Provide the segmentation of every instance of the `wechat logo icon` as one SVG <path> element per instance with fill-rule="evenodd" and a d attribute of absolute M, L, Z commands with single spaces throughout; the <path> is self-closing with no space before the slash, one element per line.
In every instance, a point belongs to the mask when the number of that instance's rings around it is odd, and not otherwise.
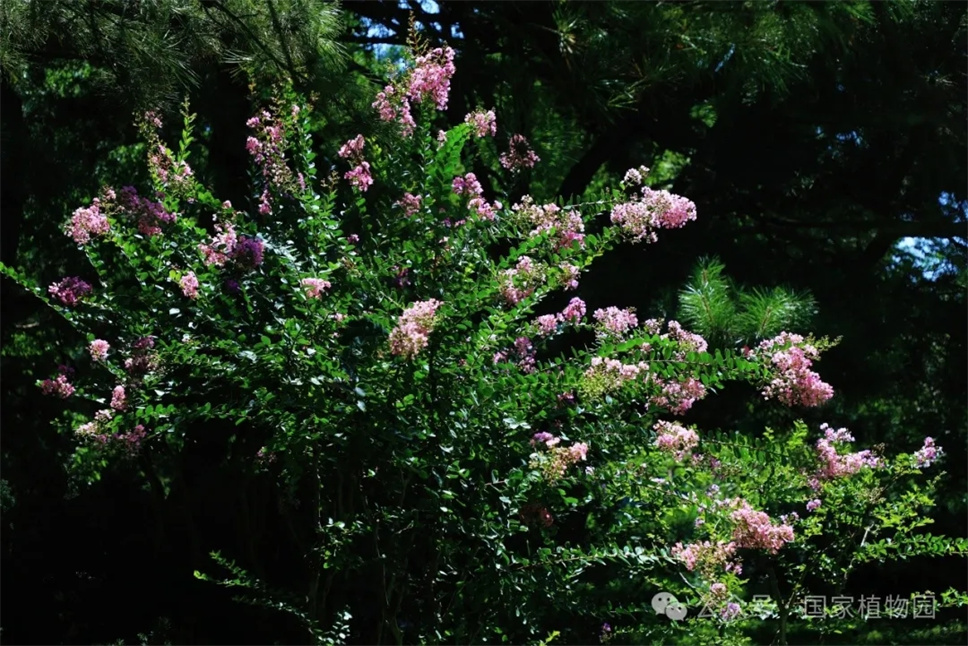
<path fill-rule="evenodd" d="M 658 614 L 664 614 L 674 621 L 679 621 L 684 619 L 687 615 L 687 610 L 686 606 L 678 601 L 675 596 L 670 593 L 664 592 L 659 592 L 652 598 L 651 605 L 654 611 Z"/>

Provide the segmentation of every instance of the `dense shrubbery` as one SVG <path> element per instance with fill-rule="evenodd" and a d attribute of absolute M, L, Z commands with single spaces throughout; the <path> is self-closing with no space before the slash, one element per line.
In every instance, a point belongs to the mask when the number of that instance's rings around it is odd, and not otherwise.
<path fill-rule="evenodd" d="M 648 185 L 648 169 L 630 169 L 621 186 L 580 205 L 495 202 L 469 169 L 479 152 L 497 140 L 508 179 L 540 161 L 522 136 L 504 134 L 493 111 L 478 111 L 447 131 L 437 129 L 435 112 L 446 107 L 454 53 L 444 48 L 421 53 L 372 105 L 386 125 L 380 132 L 345 142 L 338 172 L 318 178 L 308 132 L 308 107 L 289 91 L 249 121 L 259 207 L 245 214 L 205 190 L 188 166 L 192 116 L 176 152 L 161 142 L 157 114 L 144 117 L 154 195 L 106 187 L 98 199 L 74 213 L 66 230 L 91 261 L 90 275 L 65 277 L 44 290 L 10 267 L 3 269 L 46 301 L 87 337 L 86 353 L 39 385 L 47 394 L 82 404 L 65 415 L 64 428 L 78 439 L 71 469 L 80 482 L 95 482 L 116 462 L 134 461 L 147 486 L 163 497 L 178 478 L 180 455 L 195 444 L 215 445 L 212 463 L 274 478 L 283 494 L 279 503 L 304 562 L 300 588 L 274 591 L 247 572 L 265 572 L 254 550 L 234 561 L 215 555 L 253 602 L 296 614 L 318 642 L 520 642 L 557 636 L 568 642 L 747 643 L 749 630 L 772 612 L 783 642 L 790 621 L 805 619 L 804 595 L 834 589 L 864 562 L 916 555 L 965 554 L 967 544 L 921 533 L 937 480 L 919 477 L 943 453 L 930 439 L 917 454 L 889 456 L 883 448 L 854 451 L 848 430 L 798 424 L 754 437 L 687 426 L 678 418 L 733 380 L 755 385 L 765 406 L 820 406 L 834 395 L 812 366 L 832 343 L 782 329 L 797 318 L 787 293 L 746 305 L 749 346 L 711 352 L 706 339 L 674 321 L 644 320 L 617 306 L 590 311 L 571 293 L 593 260 L 622 243 L 646 243 L 699 217 L 692 201 Z M 670 593 L 690 611 L 684 618 L 651 603 L 658 592 Z M 701 320 L 701 285 L 693 289 L 691 319 Z M 824 628 L 857 621 L 832 609 Z M 964 599 L 951 592 L 917 599 L 954 604 Z M 770 601 L 750 599 L 765 581 Z"/>

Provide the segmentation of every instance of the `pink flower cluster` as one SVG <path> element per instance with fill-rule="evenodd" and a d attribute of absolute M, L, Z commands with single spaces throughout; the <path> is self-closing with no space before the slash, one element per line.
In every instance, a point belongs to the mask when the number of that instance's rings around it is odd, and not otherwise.
<path fill-rule="evenodd" d="M 821 500 L 817 499 L 813 499 L 806 504 L 806 508 L 808 512 L 813 512 L 821 506 Z"/>
<path fill-rule="evenodd" d="M 111 435 L 102 427 L 111 419 L 113 411 L 104 410 L 97 413 L 94 421 L 83 424 L 75 430 L 75 434 L 83 438 L 96 441 L 102 445 L 106 445 L 111 442 L 121 446 L 130 457 L 136 454 L 147 435 L 144 426 L 139 424 L 129 432 L 116 435 Z"/>
<path fill-rule="evenodd" d="M 609 392 L 620 389 L 626 383 L 632 381 L 649 370 L 649 366 L 644 361 L 637 364 L 625 364 L 618 360 L 605 357 L 594 357 L 589 368 L 585 371 L 584 376 L 587 381 L 595 385 L 596 389 L 602 392 Z"/>
<path fill-rule="evenodd" d="M 701 335 L 690 332 L 684 329 L 677 321 L 672 320 L 668 322 L 668 332 L 660 338 L 675 340 L 683 350 L 675 355 L 678 360 L 685 360 L 687 352 L 695 352 L 699 353 L 707 351 L 708 346 L 707 342 Z"/>
<path fill-rule="evenodd" d="M 585 461 L 589 447 L 586 443 L 576 443 L 569 447 L 560 446 L 560 438 L 547 432 L 539 432 L 534 435 L 531 441 L 532 446 L 542 446 L 548 450 L 545 458 L 532 461 L 532 467 L 540 467 L 549 480 L 555 480 L 563 476 L 571 466 L 581 461 Z"/>
<path fill-rule="evenodd" d="M 409 80 L 408 97 L 417 102 L 429 99 L 436 104 L 437 110 L 445 110 L 447 106 L 451 79 L 456 70 L 454 63 L 455 52 L 451 47 L 436 48 L 427 54 L 417 58 Z"/>
<path fill-rule="evenodd" d="M 575 210 L 563 210 L 555 204 L 535 205 L 531 196 L 523 196 L 521 204 L 514 205 L 513 210 L 520 217 L 528 222 L 534 227 L 529 235 L 533 237 L 550 232 L 554 233 L 554 251 L 570 247 L 575 241 L 584 249 L 584 223 L 579 212 Z"/>
<path fill-rule="evenodd" d="M 285 131 L 283 124 L 274 116 L 264 109 L 260 114 L 251 118 L 246 122 L 247 126 L 255 131 L 256 136 L 249 136 L 246 145 L 247 150 L 255 159 L 256 163 L 260 165 L 264 177 L 268 182 L 277 186 L 287 185 L 292 178 L 291 172 L 287 166 L 284 153 Z"/>
<path fill-rule="evenodd" d="M 572 298 L 569 303 L 559 315 L 562 321 L 575 324 L 579 323 L 586 313 L 586 304 L 579 298 Z"/>
<path fill-rule="evenodd" d="M 181 288 L 184 295 L 189 298 L 193 299 L 197 299 L 198 295 L 199 282 L 194 272 L 188 271 L 179 281 L 179 285 Z"/>
<path fill-rule="evenodd" d="M 421 195 L 414 195 L 408 192 L 404 194 L 403 198 L 395 203 L 402 208 L 406 217 L 411 217 L 419 211 L 423 199 Z"/>
<path fill-rule="evenodd" d="M 358 190 L 364 193 L 373 183 L 369 162 L 363 161 L 355 167 L 345 173 L 344 178 L 350 181 L 351 185 Z"/>
<path fill-rule="evenodd" d="M 465 115 L 465 123 L 473 126 L 475 133 L 477 137 L 484 137 L 488 135 L 492 136 L 496 135 L 496 117 L 494 111 L 477 111 Z"/>
<path fill-rule="evenodd" d="M 153 176 L 165 187 L 171 187 L 177 190 L 182 190 L 188 186 L 193 173 L 191 167 L 184 161 L 176 161 L 172 151 L 158 142 L 148 156 L 149 166 Z"/>
<path fill-rule="evenodd" d="M 309 298 L 319 299 L 326 290 L 330 289 L 332 285 L 329 281 L 317 278 L 305 278 L 300 281 L 302 286 L 306 289 L 306 296 Z"/>
<path fill-rule="evenodd" d="M 363 150 L 365 145 L 365 141 L 363 135 L 358 135 L 353 139 L 348 141 L 339 149 L 338 154 L 341 158 L 348 159 L 351 164 L 354 164 L 354 168 L 344 174 L 344 178 L 349 180 L 352 185 L 358 190 L 362 192 L 366 192 L 373 182 L 369 163 L 363 160 Z"/>
<path fill-rule="evenodd" d="M 561 313 L 555 314 L 550 314 L 539 316 L 535 321 L 537 328 L 537 332 L 539 336 L 549 336 L 557 331 L 559 324 L 576 324 L 580 322 L 586 311 L 585 303 L 580 298 L 573 298 Z"/>
<path fill-rule="evenodd" d="M 698 434 L 693 430 L 671 422 L 660 421 L 652 427 L 657 433 L 655 445 L 660 450 L 671 453 L 680 461 L 698 445 L 699 439 Z"/>
<path fill-rule="evenodd" d="M 78 304 L 80 300 L 92 292 L 92 288 L 89 284 L 77 277 L 67 277 L 57 283 L 51 284 L 48 288 L 48 292 L 66 306 L 72 307 Z"/>
<path fill-rule="evenodd" d="M 294 178 L 292 172 L 288 166 L 285 154 L 286 142 L 285 126 L 279 118 L 264 110 L 260 114 L 249 119 L 245 124 L 255 132 L 255 136 L 249 136 L 245 147 L 261 170 L 266 187 L 263 191 L 260 199 L 259 214 L 268 215 L 273 213 L 268 188 L 270 186 L 291 191 L 294 187 Z M 303 183 L 300 175 L 300 183 Z"/>
<path fill-rule="evenodd" d="M 380 92 L 372 105 L 379 113 L 381 121 L 398 121 L 402 127 L 402 134 L 407 137 L 412 134 L 416 125 L 412 115 L 410 101 L 420 102 L 428 98 L 435 104 L 438 110 L 446 110 L 451 79 L 456 70 L 453 62 L 455 53 L 453 49 L 447 47 L 434 49 L 429 53 L 416 59 L 414 68 L 395 85 L 388 85 Z"/>
<path fill-rule="evenodd" d="M 784 523 L 775 526 L 767 513 L 755 510 L 744 500 L 737 500 L 738 508 L 732 512 L 730 516 L 735 525 L 733 531 L 733 539 L 737 547 L 753 549 L 764 549 L 775 555 L 782 546 L 794 540 L 793 527 Z"/>
<path fill-rule="evenodd" d="M 209 243 L 202 243 L 198 246 L 204 257 L 204 263 L 208 266 L 223 266 L 231 260 L 238 267 L 244 269 L 255 269 L 263 263 L 265 244 L 257 238 L 252 238 L 245 236 L 238 236 L 231 222 L 221 223 L 216 222 L 215 227 L 217 234 L 213 236 Z"/>
<path fill-rule="evenodd" d="M 123 385 L 119 385 L 114 388 L 112 393 L 111 408 L 115 410 L 122 411 L 126 408 L 126 403 L 127 401 L 125 389 Z"/>
<path fill-rule="evenodd" d="M 835 444 L 846 444 L 854 441 L 854 437 L 844 428 L 834 430 L 826 423 L 821 425 L 820 430 L 824 431 L 824 436 L 818 440 L 816 446 L 821 465 L 818 476 L 823 479 L 828 479 L 847 476 L 854 474 L 866 467 L 875 468 L 880 465 L 880 460 L 869 450 L 846 454 L 838 454 Z"/>
<path fill-rule="evenodd" d="M 733 560 L 737 546 L 734 541 L 728 543 L 704 541 L 704 542 L 685 545 L 678 541 L 671 551 L 672 556 L 683 562 L 687 570 L 692 571 L 698 570 L 707 574 L 722 567 L 728 572 L 734 572 L 739 575 L 742 571 L 741 563 L 737 560 Z"/>
<path fill-rule="evenodd" d="M 688 411 L 696 401 L 706 396 L 706 390 L 703 384 L 694 378 L 688 378 L 683 381 L 666 381 L 658 377 L 653 377 L 652 383 L 660 388 L 659 392 L 650 397 L 649 401 L 650 405 L 667 410 L 676 415 L 681 415 Z"/>
<path fill-rule="evenodd" d="M 641 185 L 650 171 L 650 169 L 644 166 L 637 168 L 629 169 L 626 173 L 623 179 L 623 184 L 627 187 L 632 187 Z"/>
<path fill-rule="evenodd" d="M 101 201 L 96 197 L 92 202 L 91 206 L 79 208 L 73 213 L 71 221 L 67 228 L 67 234 L 71 236 L 78 245 L 88 244 L 92 236 L 106 235 L 110 228 L 107 218 L 101 211 Z"/>
<path fill-rule="evenodd" d="M 920 468 L 928 467 L 941 457 L 944 453 L 942 448 L 935 445 L 935 440 L 931 437 L 926 437 L 924 441 L 923 447 L 914 454 L 916 466 Z"/>
<path fill-rule="evenodd" d="M 819 352 L 816 347 L 805 342 L 804 338 L 799 335 L 782 332 L 778 337 L 761 342 L 757 349 L 766 353 L 775 371 L 774 377 L 762 392 L 765 399 L 775 398 L 787 406 L 818 406 L 833 397 L 833 388 L 821 380 L 818 374 L 810 370 L 813 361 L 819 358 Z"/>
<path fill-rule="evenodd" d="M 54 379 L 47 379 L 42 383 L 41 388 L 44 395 L 55 395 L 63 399 L 70 397 L 75 391 L 73 385 L 69 383 L 67 374 L 60 374 Z"/>
<path fill-rule="evenodd" d="M 199 244 L 199 248 L 202 252 L 204 257 L 204 263 L 208 266 L 222 266 L 228 261 L 229 257 L 233 252 L 238 241 L 237 235 L 231 222 L 222 223 L 216 222 L 215 227 L 217 233 L 211 240 L 209 244 L 203 243 Z"/>
<path fill-rule="evenodd" d="M 460 195 L 467 195 L 471 198 L 468 203 L 468 208 L 472 211 L 476 212 L 481 219 L 488 220 L 494 220 L 496 216 L 495 209 L 501 209 L 501 204 L 495 201 L 494 205 L 489 204 L 483 197 L 483 190 L 481 185 L 474 173 L 468 173 L 463 177 L 457 177 L 453 180 L 452 187 L 455 194 Z"/>
<path fill-rule="evenodd" d="M 539 316 L 536 320 L 536 323 L 538 327 L 538 336 L 549 336 L 553 334 L 557 331 L 558 321 L 558 316 L 551 314 Z"/>
<path fill-rule="evenodd" d="M 579 284 L 577 280 L 580 274 L 580 269 L 575 265 L 568 263 L 563 263 L 558 267 L 562 271 L 561 280 L 566 291 L 576 290 Z"/>
<path fill-rule="evenodd" d="M 503 270 L 499 276 L 499 287 L 501 295 L 509 305 L 515 305 L 531 295 L 544 278 L 544 267 L 527 256 L 521 256 L 514 268 Z"/>
<path fill-rule="evenodd" d="M 527 139 L 522 134 L 516 134 L 511 137 L 509 145 L 509 152 L 500 154 L 499 161 L 504 168 L 515 172 L 525 168 L 533 168 L 540 160 L 531 147 Z"/>
<path fill-rule="evenodd" d="M 146 428 L 142 425 L 138 423 L 132 430 L 127 433 L 116 436 L 116 441 L 120 442 L 128 454 L 132 456 L 137 454 L 141 447 L 141 445 L 147 436 Z"/>
<path fill-rule="evenodd" d="M 89 351 L 92 359 L 96 361 L 104 361 L 107 357 L 110 346 L 107 341 L 100 339 L 96 339 L 89 344 Z"/>
<path fill-rule="evenodd" d="M 593 313 L 593 317 L 597 322 L 596 328 L 606 337 L 621 338 L 624 334 L 638 325 L 638 320 L 632 308 L 622 309 L 613 306 L 603 309 L 598 309 Z"/>
<path fill-rule="evenodd" d="M 389 341 L 392 354 L 402 356 L 409 359 L 415 357 L 424 348 L 428 346 L 429 336 L 435 325 L 436 310 L 443 304 L 439 301 L 432 299 L 427 301 L 416 302 L 406 309 L 399 318 L 397 326 L 391 332 Z"/>
<path fill-rule="evenodd" d="M 661 228 L 680 228 L 688 221 L 696 219 L 696 208 L 694 203 L 688 199 L 663 190 L 657 191 L 644 186 L 641 190 L 641 197 L 630 202 L 616 205 L 611 211 L 611 222 L 619 226 L 634 242 L 655 242 L 656 238 L 655 230 Z"/>
<path fill-rule="evenodd" d="M 340 158 L 353 160 L 354 161 L 362 158 L 365 145 L 365 139 L 360 133 L 354 138 L 349 140 L 339 149 L 338 154 Z"/>

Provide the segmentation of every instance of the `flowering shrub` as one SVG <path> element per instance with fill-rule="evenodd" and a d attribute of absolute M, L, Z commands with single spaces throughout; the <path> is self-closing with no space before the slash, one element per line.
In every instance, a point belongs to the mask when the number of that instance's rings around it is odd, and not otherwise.
<path fill-rule="evenodd" d="M 509 209 L 491 197 L 462 161 L 464 148 L 498 129 L 493 112 L 474 113 L 448 131 L 433 126 L 455 71 L 453 50 L 441 48 L 422 54 L 372 104 L 381 120 L 395 124 L 390 143 L 357 135 L 331 156 L 332 173 L 321 180 L 307 133 L 311 110 L 289 92 L 250 120 L 249 151 L 257 168 L 249 215 L 209 194 L 188 165 L 191 117 L 177 153 L 157 140 L 158 115 L 147 117 L 154 197 L 140 197 L 134 189 L 109 190 L 73 215 L 67 231 L 91 261 L 90 281 L 68 277 L 43 290 L 15 269 L 3 268 L 85 334 L 90 358 L 73 386 L 64 374 L 39 384 L 45 393 L 90 404 L 64 424 L 76 438 L 75 475 L 93 481 L 112 461 L 138 458 L 146 483 L 161 495 L 199 439 L 220 444 L 224 462 L 277 482 L 306 572 L 303 589 L 287 591 L 299 603 L 273 601 L 232 562 L 218 558 L 263 603 L 298 615 L 318 643 L 354 637 L 358 641 L 518 642 L 546 635 L 569 620 L 571 641 L 585 642 L 608 620 L 607 640 L 669 642 L 678 629 L 645 609 L 654 592 L 667 590 L 692 603 L 713 605 L 723 636 L 741 636 L 745 585 L 781 571 L 775 599 L 786 622 L 807 554 L 826 559 L 820 569 L 832 581 L 858 563 L 897 549 L 948 554 L 965 546 L 925 546 L 911 532 L 928 497 L 891 499 L 898 477 L 915 475 L 942 454 L 930 439 L 914 457 L 846 452 L 851 435 L 825 427 L 817 444 L 808 443 L 806 426 L 764 441 L 689 428 L 671 420 L 732 381 L 748 382 L 786 406 L 819 406 L 834 393 L 811 369 L 826 344 L 786 332 L 748 351 L 708 351 L 707 341 L 674 321 L 644 321 L 619 303 L 592 312 L 576 296 L 558 313 L 545 303 L 557 293 L 575 289 L 593 260 L 623 242 L 655 242 L 662 230 L 679 228 L 698 216 L 689 199 L 644 185 L 647 169 L 628 172 L 624 191 L 611 190 L 592 203 L 539 205 L 529 196 Z M 521 135 L 500 162 L 509 173 L 540 161 Z M 553 353 L 554 341 L 580 339 L 582 331 L 595 341 L 568 354 Z M 693 637 L 708 629 L 696 617 L 683 624 Z M 870 522 L 865 541 L 845 530 Z M 593 226 L 597 214 L 610 214 L 612 226 Z M 501 245 L 512 250 L 501 257 L 488 251 Z M 361 594 L 339 593 L 352 581 Z"/>

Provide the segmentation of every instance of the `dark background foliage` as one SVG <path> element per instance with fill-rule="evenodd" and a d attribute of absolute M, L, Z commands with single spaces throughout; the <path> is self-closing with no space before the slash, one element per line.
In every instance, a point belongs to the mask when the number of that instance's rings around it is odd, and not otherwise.
<path fill-rule="evenodd" d="M 245 149 L 245 121 L 278 78 L 289 77 L 315 100 L 321 168 L 327 169 L 341 141 L 376 124 L 370 104 L 387 57 L 404 44 L 411 14 L 430 43 L 449 42 L 459 53 L 449 111 L 452 123 L 477 106 L 497 108 L 502 133 L 524 132 L 543 161 L 515 186 L 503 187 L 485 165 L 475 169 L 486 189 L 579 199 L 591 188 L 615 184 L 625 169 L 644 164 L 697 204 L 699 220 L 650 247 L 627 247 L 598 264 L 580 290 L 589 306 L 635 306 L 645 315 L 676 316 L 676 294 L 701 255 L 722 258 L 729 278 L 748 286 L 783 286 L 812 294 L 819 309 L 810 331 L 844 339 L 818 366 L 838 395 L 807 421 L 849 427 L 862 445 L 886 444 L 893 451 L 912 451 L 930 434 L 946 449 L 949 477 L 936 513 L 935 532 L 966 537 L 966 356 L 966 212 L 968 204 L 966 157 L 966 7 L 960 3 L 723 3 L 351 2 L 337 9 L 315 0 L 122 2 L 50 1 L 3 5 L 0 245 L 4 264 L 25 266 L 44 283 L 86 269 L 60 229 L 67 215 L 95 195 L 101 184 L 145 186 L 147 176 L 133 115 L 149 106 L 173 111 L 187 95 L 201 127 L 195 170 L 236 207 L 253 204 Z M 185 456 L 184 477 L 165 501 L 138 487 L 123 469 L 96 488 L 76 488 L 64 473 L 71 439 L 58 436 L 49 425 L 58 412 L 33 383 L 51 367 L 77 359 L 78 339 L 34 300 L 6 281 L 2 286 L 2 634 L 7 643 L 103 643 L 147 632 L 175 643 L 303 642 L 302 632 L 281 615 L 233 603 L 228 592 L 193 579 L 210 549 L 224 549 L 276 583 L 299 576 L 300 558 L 269 482 L 230 471 L 200 445 Z M 964 563 L 926 567 L 912 562 L 864 573 L 882 590 L 965 588 Z M 697 405 L 689 421 L 752 433 L 782 421 L 749 414 L 740 396 Z M 886 639 L 905 640 L 905 627 L 884 626 Z M 368 589 L 347 587 L 345 597 L 366 600 Z M 353 641 L 369 644 L 374 635 L 356 634 Z"/>

